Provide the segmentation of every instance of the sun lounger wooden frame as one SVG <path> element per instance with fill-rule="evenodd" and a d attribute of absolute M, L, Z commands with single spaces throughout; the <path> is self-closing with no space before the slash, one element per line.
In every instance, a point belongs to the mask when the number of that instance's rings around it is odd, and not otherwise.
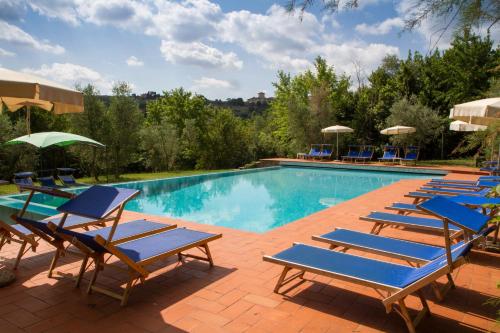
<path fill-rule="evenodd" d="M 122 262 L 127 265 L 127 270 L 129 277 L 126 286 L 121 294 L 109 290 L 95 285 L 99 273 L 106 266 L 107 262 L 100 257 L 94 258 L 96 267 L 89 283 L 87 291 L 89 294 L 93 291 L 101 293 L 121 301 L 121 306 L 126 306 L 132 288 L 141 281 L 143 284 L 150 273 L 145 267 L 149 265 L 174 255 L 178 255 L 178 260 L 181 261 L 186 257 L 209 262 L 211 268 L 213 265 L 213 259 L 209 248 L 208 243 L 214 240 L 221 238 L 223 234 L 214 234 L 213 236 L 187 244 L 183 246 L 147 259 L 137 262 L 133 261 L 116 247 L 117 243 L 110 242 L 99 236 L 95 237 L 96 242 L 105 248 L 111 254 L 118 258 Z M 194 248 L 199 249 L 205 256 L 182 253 L 185 251 Z M 143 236 L 138 236 L 128 240 L 141 238 Z"/>
<path fill-rule="evenodd" d="M 88 260 L 92 259 L 95 267 L 99 267 L 95 262 L 106 262 L 110 258 L 104 259 L 105 254 L 113 255 L 106 252 L 97 252 L 80 241 L 75 237 L 63 233 L 57 232 L 57 227 L 54 223 L 50 222 L 48 224 L 48 228 L 64 241 L 68 242 L 78 249 L 79 253 L 72 251 L 71 253 L 83 258 L 78 275 L 76 276 L 75 287 L 79 287 L 84 274 L 89 269 Z M 114 245 L 130 241 L 141 237 L 145 237 L 156 233 L 174 229 L 178 226 L 176 224 L 170 225 L 166 223 L 164 228 L 156 229 L 131 236 L 108 242 Z M 62 253 L 57 253 L 54 255 L 59 258 Z M 58 252 L 60 249 L 56 249 Z"/>
<path fill-rule="evenodd" d="M 452 233 L 444 225 L 443 228 L 437 228 L 426 226 L 418 225 L 414 225 L 406 223 L 400 223 L 397 221 L 387 221 L 389 220 L 380 221 L 372 219 L 366 216 L 360 216 L 359 219 L 364 221 L 368 221 L 374 223 L 374 225 L 371 230 L 370 233 L 378 235 L 384 228 L 391 226 L 409 227 L 423 230 L 432 231 L 442 232 L 446 234 L 446 230 L 448 230 L 449 236 L 448 239 L 452 239 L 452 240 L 457 238 L 463 234 L 463 230 L 456 231 Z M 373 211 L 370 213 L 374 213 L 377 211 Z"/>
<path fill-rule="evenodd" d="M 27 235 L 12 227 L 10 224 L 0 220 L 0 249 L 7 243 L 13 242 L 21 244 L 13 268 L 14 270 L 18 268 L 22 257 L 30 250 L 36 253 L 36 248 L 41 238 L 37 231 L 34 232 L 33 230 L 26 227 L 32 233 Z M 53 196 L 71 199 L 75 194 L 63 191 L 56 188 L 43 187 L 32 185 L 23 185 L 21 189 L 29 191 L 28 197 L 20 212 L 16 216 L 22 217 L 25 213 L 33 196 L 37 192 L 47 194 Z M 69 230 L 79 228 L 83 228 L 87 230 L 89 226 L 105 226 L 106 222 L 112 221 L 116 217 L 112 216 L 101 220 L 75 225 L 68 227 Z M 61 217 L 63 215 L 56 215 L 46 219 Z M 14 215 L 11 219 L 15 220 Z"/>
<path fill-rule="evenodd" d="M 100 219 L 87 223 L 75 225 L 67 229 L 86 228 L 91 225 L 104 226 L 106 222 L 113 222 L 112 230 L 110 233 L 110 239 L 112 239 L 126 203 L 131 199 L 139 194 L 138 191 L 121 204 L 110 211 Z M 66 248 L 64 246 L 64 240 L 53 238 L 37 229 L 25 224 L 25 227 L 33 233 L 37 238 L 42 239 L 56 248 L 56 251 L 50 265 L 48 273 L 48 277 L 51 278 L 54 269 L 60 256 L 66 252 Z M 17 215 L 13 215 L 11 218 L 16 221 L 18 217 L 23 217 L 35 192 L 39 192 L 42 193 L 70 199 L 75 197 L 75 194 L 59 190 L 59 189 L 35 186 L 28 185 L 21 188 L 31 191 L 30 192 L 22 209 Z M 68 213 L 62 213 L 58 226 L 63 227 L 66 220 L 69 215 Z M 20 256 L 21 258 L 27 251 L 25 249 L 26 245 L 21 245 Z M 30 240 L 26 237 L 24 239 L 28 244 Z M 16 262 L 16 267 L 20 263 Z M 21 255 L 21 249 L 23 253 Z"/>
<path fill-rule="evenodd" d="M 284 286 L 297 279 L 301 279 L 300 282 L 285 291 L 286 292 L 305 281 L 304 276 L 306 272 L 325 276 L 375 289 L 382 298 L 382 302 L 385 308 L 387 313 L 394 311 L 402 317 L 410 333 L 416 333 L 416 327 L 419 323 L 426 315 L 430 315 L 430 310 L 421 290 L 422 288 L 434 282 L 439 278 L 452 272 L 450 266 L 446 266 L 441 268 L 408 286 L 403 289 L 385 285 L 371 281 L 360 279 L 350 276 L 343 275 L 307 266 L 297 264 L 284 260 L 265 255 L 262 260 L 269 262 L 285 266 L 274 289 L 274 293 L 279 293 L 279 290 Z M 405 302 L 406 297 L 412 294 L 416 294 L 420 300 L 422 305 L 422 310 L 413 318 L 411 317 Z M 453 267 L 457 267 L 465 263 L 465 258 L 461 257 L 454 261 Z M 294 268 L 300 271 L 288 277 L 288 273 Z M 294 243 L 295 246 L 300 243 Z M 386 295 L 382 294 L 386 291 Z"/>

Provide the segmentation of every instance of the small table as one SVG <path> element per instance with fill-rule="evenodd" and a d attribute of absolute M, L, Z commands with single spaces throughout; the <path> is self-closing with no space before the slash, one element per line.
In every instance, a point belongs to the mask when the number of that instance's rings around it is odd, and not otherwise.
<path fill-rule="evenodd" d="M 297 153 L 297 159 L 306 159 L 307 153 Z"/>

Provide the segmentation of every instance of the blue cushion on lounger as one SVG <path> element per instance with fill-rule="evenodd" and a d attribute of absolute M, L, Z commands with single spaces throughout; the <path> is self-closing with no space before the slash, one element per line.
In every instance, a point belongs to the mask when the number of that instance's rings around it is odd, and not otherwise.
<path fill-rule="evenodd" d="M 188 229 L 181 228 L 167 231 L 124 243 L 116 245 L 116 248 L 120 250 L 136 263 L 144 260 L 179 248 L 216 235 L 212 234 Z"/>
<path fill-rule="evenodd" d="M 68 201 L 57 208 L 57 211 L 84 216 L 97 219 L 101 219 L 107 216 L 121 205 L 139 193 L 139 190 L 106 186 L 94 185 L 81 193 L 76 197 Z"/>
<path fill-rule="evenodd" d="M 371 259 L 353 255 L 301 244 L 297 244 L 273 256 L 277 259 L 295 263 L 306 266 L 348 276 L 354 276 L 358 278 L 386 285 L 398 287 L 403 287 L 408 277 L 415 268 L 408 266 L 395 264 Z"/>
<path fill-rule="evenodd" d="M 66 184 L 73 185 L 71 184 L 76 184 L 76 181 L 72 175 L 60 175 L 57 177 Z"/>
<path fill-rule="evenodd" d="M 20 224 L 14 224 L 9 226 L 11 226 L 11 227 L 20 233 L 24 234 L 25 235 L 29 235 L 33 233 L 28 229 L 22 225 Z"/>
<path fill-rule="evenodd" d="M 445 249 L 441 247 L 413 242 L 397 239 L 371 234 L 344 229 L 338 229 L 334 231 L 323 235 L 320 237 L 329 240 L 334 244 L 350 244 L 367 249 L 375 249 L 381 252 L 393 253 L 395 252 L 406 257 L 426 261 L 431 261 L 445 254 Z M 452 245 L 452 250 L 464 244 L 460 241 L 459 243 Z"/>
<path fill-rule="evenodd" d="M 55 236 L 53 232 L 49 229 L 47 224 L 46 222 L 38 221 L 35 220 L 22 217 L 16 217 L 16 220 L 24 226 L 24 225 L 28 225 L 44 233 L 53 237 Z"/>
<path fill-rule="evenodd" d="M 368 219 L 372 221 L 374 220 L 378 222 L 384 223 L 384 221 L 390 222 L 394 222 L 404 224 L 409 226 L 413 225 L 431 228 L 438 229 L 443 229 L 443 222 L 438 219 L 409 216 L 380 212 L 373 212 L 364 218 Z M 461 229 L 453 225 L 449 225 L 449 229 L 453 231 L 460 231 Z"/>
<path fill-rule="evenodd" d="M 69 214 L 67 217 L 63 226 L 65 228 L 71 228 L 77 226 L 82 226 L 86 224 L 91 224 L 93 221 L 95 225 L 96 219 L 89 218 L 81 216 Z M 50 217 L 43 219 L 45 220 L 42 221 L 46 223 L 50 221 L 58 226 L 62 218 L 62 215 L 59 215 L 55 217 Z"/>
<path fill-rule="evenodd" d="M 435 197 L 424 202 L 418 205 L 419 208 L 431 213 L 442 218 L 445 218 L 458 227 L 465 228 L 472 232 L 477 233 L 485 226 L 490 219 L 489 217 L 469 208 L 447 199 L 441 196 L 435 196 Z"/>
<path fill-rule="evenodd" d="M 116 229 L 112 240 L 115 241 L 143 233 L 149 232 L 164 228 L 168 225 L 161 223 L 142 220 L 133 221 L 119 224 Z M 99 235 L 105 239 L 107 239 L 113 227 L 111 226 L 81 233 L 57 227 L 57 232 L 66 234 L 77 239 L 88 247 L 98 252 L 107 252 L 107 250 L 95 241 L 95 236 Z"/>
<path fill-rule="evenodd" d="M 130 236 L 153 231 L 164 228 L 170 225 L 167 224 L 144 220 L 136 220 L 132 221 L 118 224 L 112 239 L 114 241 L 130 237 Z M 97 229 L 89 231 L 82 233 L 88 236 L 94 237 L 98 235 L 105 239 L 109 238 L 109 233 L 113 227 L 108 227 Z"/>
<path fill-rule="evenodd" d="M 351 277 L 362 280 L 399 288 L 403 288 L 444 267 L 448 264 L 445 256 L 440 257 L 419 268 L 396 264 L 330 250 L 301 244 L 298 244 L 273 256 L 273 258 L 286 262 L 319 270 L 329 273 Z M 452 250 L 452 257 L 454 261 L 459 257 L 467 254 L 470 249 L 472 244 L 468 244 Z"/>

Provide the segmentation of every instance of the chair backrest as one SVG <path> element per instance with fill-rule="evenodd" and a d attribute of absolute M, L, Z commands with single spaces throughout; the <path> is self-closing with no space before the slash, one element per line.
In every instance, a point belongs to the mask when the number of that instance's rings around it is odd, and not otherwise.
<path fill-rule="evenodd" d="M 407 146 L 405 150 L 405 159 L 415 160 L 418 159 L 419 151 L 419 147 L 413 146 Z"/>
<path fill-rule="evenodd" d="M 384 151 L 383 158 L 393 158 L 397 157 L 398 150 L 397 147 L 392 147 L 388 146 L 384 148 Z"/>
<path fill-rule="evenodd" d="M 326 156 L 331 155 L 333 151 L 332 147 L 333 146 L 329 144 L 325 144 L 321 146 L 321 154 Z"/>
<path fill-rule="evenodd" d="M 27 177 L 25 178 L 14 178 L 13 181 L 16 185 L 34 185 L 33 181 L 31 177 Z"/>
<path fill-rule="evenodd" d="M 470 232 L 477 233 L 487 224 L 491 217 L 482 214 L 463 205 L 457 203 L 442 196 L 438 195 L 418 205 L 419 208 L 443 219 L 447 219 L 451 223 Z"/>
<path fill-rule="evenodd" d="M 363 148 L 361 152 L 360 153 L 360 157 L 366 158 L 370 158 L 373 157 L 373 151 L 372 146 L 363 146 Z"/>
<path fill-rule="evenodd" d="M 73 175 L 76 170 L 77 169 L 71 168 L 57 168 L 58 175 Z"/>
<path fill-rule="evenodd" d="M 54 178 L 51 176 L 47 176 L 49 177 L 38 177 L 38 179 L 42 186 L 49 187 L 57 187 L 57 183 L 56 185 Z"/>
<path fill-rule="evenodd" d="M 446 255 L 443 255 L 421 267 L 417 268 L 407 277 L 403 283 L 403 287 L 412 284 L 417 281 L 423 278 L 448 265 L 448 263 Z M 462 246 L 456 247 L 451 251 L 452 262 L 454 262 L 459 258 L 468 254 L 473 246 L 473 241 L 465 243 Z"/>
<path fill-rule="evenodd" d="M 58 177 L 63 183 L 71 185 L 76 184 L 76 181 L 73 175 L 58 175 Z"/>
<path fill-rule="evenodd" d="M 309 152 L 309 155 L 320 155 L 321 153 L 321 145 L 311 145 L 311 148 Z"/>
<path fill-rule="evenodd" d="M 360 154 L 361 153 L 357 150 L 351 150 L 351 149 L 350 147 L 347 155 L 349 157 L 358 157 Z"/>
<path fill-rule="evenodd" d="M 65 213 L 73 214 L 96 219 L 101 219 L 106 217 L 121 207 L 132 198 L 139 194 L 140 191 L 133 189 L 121 188 L 108 186 L 94 185 L 81 193 L 72 199 L 66 202 L 57 208 L 58 211 Z"/>
<path fill-rule="evenodd" d="M 54 224 L 52 225 L 55 229 L 55 233 L 61 236 L 62 238 L 66 238 L 66 240 L 70 240 L 70 238 L 73 238 L 85 246 L 93 251 L 101 253 L 106 253 L 108 252 L 105 248 L 95 241 L 94 237 L 92 236 L 70 230 L 65 229 Z M 78 248 L 83 249 L 79 245 Z"/>

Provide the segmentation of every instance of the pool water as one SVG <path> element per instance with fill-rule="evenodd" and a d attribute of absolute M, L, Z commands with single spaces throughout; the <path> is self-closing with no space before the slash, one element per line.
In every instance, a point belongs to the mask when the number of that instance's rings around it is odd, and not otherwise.
<path fill-rule="evenodd" d="M 429 178 L 433 176 L 407 173 L 363 171 L 340 169 L 285 167 L 279 167 L 249 171 L 195 176 L 140 182 L 123 183 L 114 186 L 140 189 L 142 193 L 127 205 L 126 209 L 147 214 L 168 216 L 201 223 L 221 226 L 261 233 L 286 224 L 326 208 L 403 179 L 420 178 Z M 51 199 L 42 195 L 35 195 L 33 201 L 55 207 L 64 202 L 59 199 Z"/>

